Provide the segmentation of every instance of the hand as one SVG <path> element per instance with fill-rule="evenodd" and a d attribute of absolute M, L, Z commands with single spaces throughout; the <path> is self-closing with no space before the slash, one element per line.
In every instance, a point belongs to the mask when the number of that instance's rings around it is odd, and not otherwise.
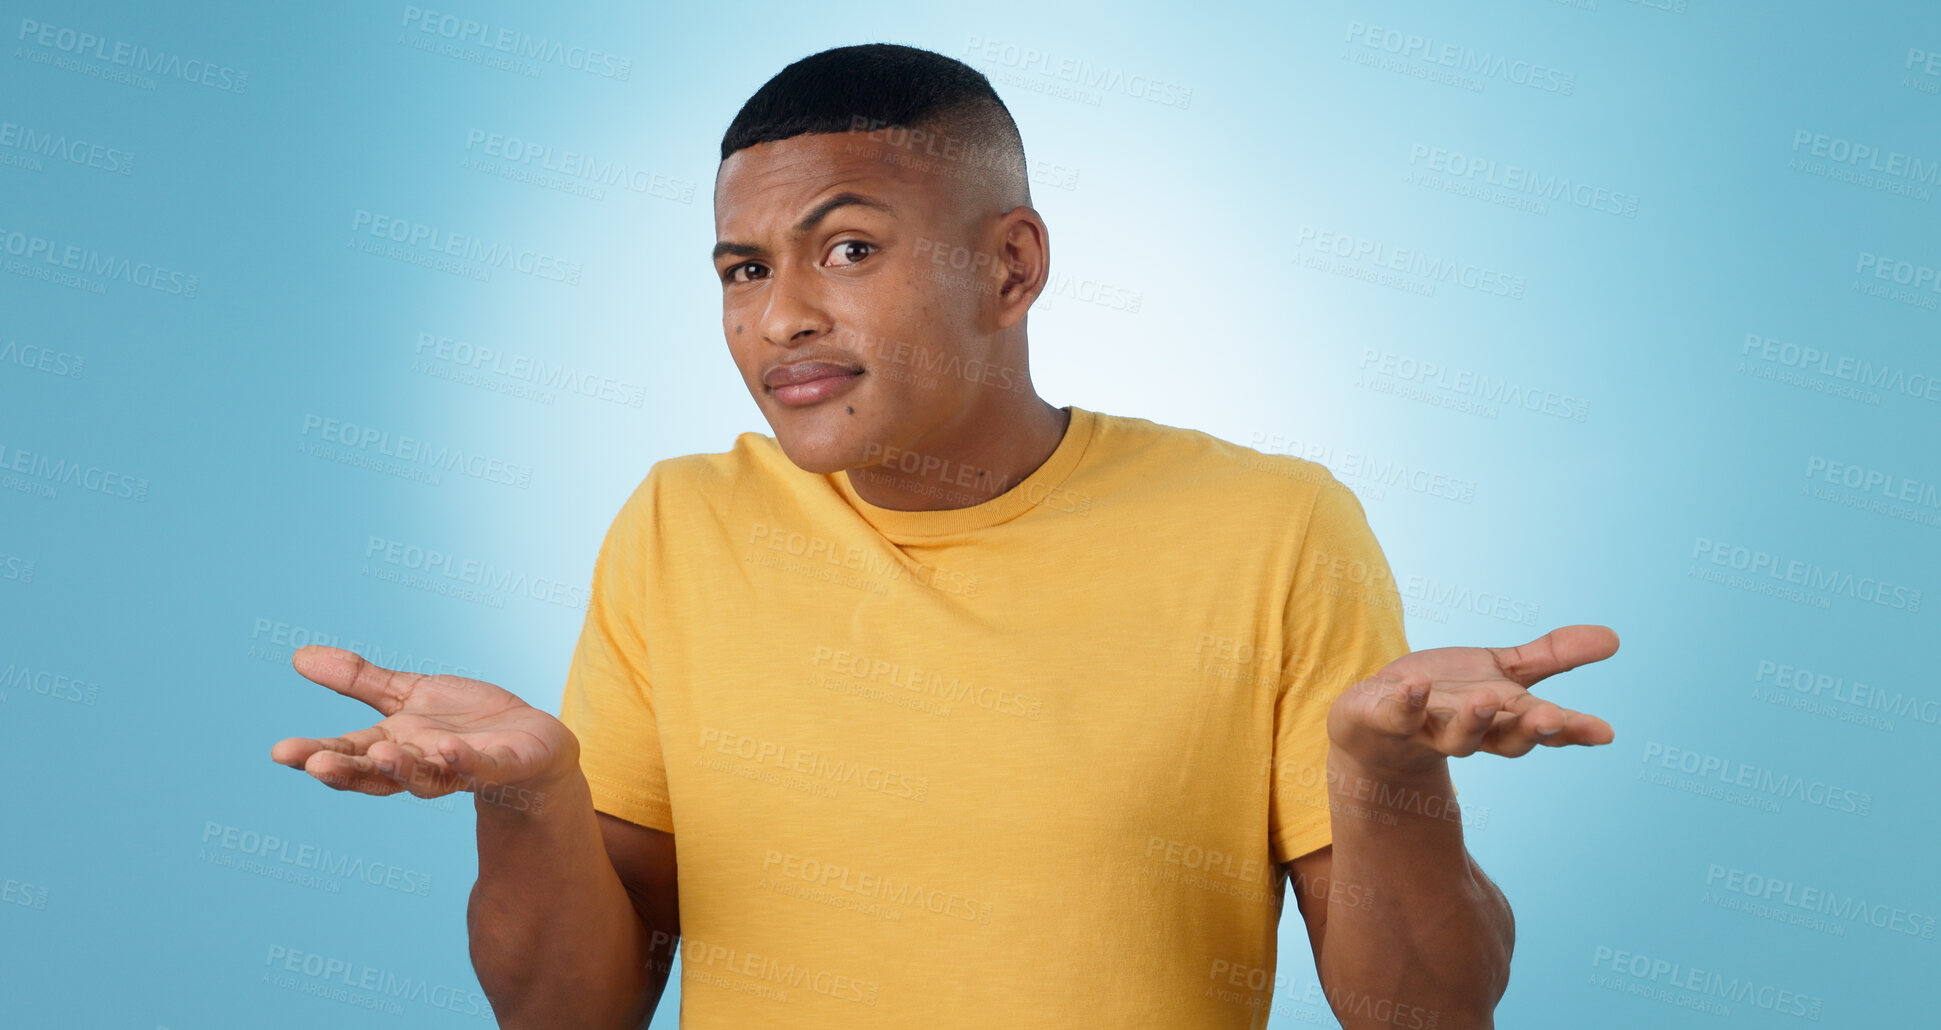
<path fill-rule="evenodd" d="M 476 790 L 482 799 L 534 811 L 551 787 L 578 773 L 579 742 L 560 721 L 492 683 L 451 675 L 425 675 L 380 667 L 345 649 L 312 644 L 295 650 L 291 665 L 304 677 L 372 706 L 386 717 L 371 727 L 335 738 L 286 738 L 272 746 L 272 760 L 306 772 L 333 788 L 383 796 L 406 790 L 420 797 L 435 797 L 461 790 Z"/>
<path fill-rule="evenodd" d="M 1619 648 L 1616 633 L 1602 625 L 1572 625 L 1556 629 L 1529 643 L 1510 648 L 1444 647 L 1409 653 L 1344 692 L 1329 709 L 1328 727 L 1331 743 L 1364 769 L 1400 778 L 1433 770 L 1438 762 L 1483 751 L 1508 757 L 1522 756 L 1538 744 L 1554 747 L 1607 744 L 1615 733 L 1604 720 L 1535 697 L 1526 688 L 1552 675 L 1611 656 Z"/>

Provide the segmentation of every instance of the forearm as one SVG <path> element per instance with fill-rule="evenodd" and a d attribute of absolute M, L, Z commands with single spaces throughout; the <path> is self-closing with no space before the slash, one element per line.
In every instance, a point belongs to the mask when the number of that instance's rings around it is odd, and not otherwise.
<path fill-rule="evenodd" d="M 502 1027 L 514 1030 L 543 1027 L 582 1030 L 632 1030 L 654 1011 L 666 973 L 651 963 L 650 930 L 635 908 L 607 854 L 585 779 L 576 772 L 565 783 L 543 791 L 544 804 L 522 810 L 499 799 L 476 796 L 479 874 L 470 896 L 467 916 L 471 955 L 476 973 Z"/>
<path fill-rule="evenodd" d="M 1318 962 L 1322 982 L 1343 1028 L 1422 1026 L 1397 1012 L 1437 1013 L 1433 1025 L 1447 1028 L 1492 1027 L 1492 1014 L 1507 985 L 1515 930 L 1508 902 L 1468 854 L 1446 760 L 1424 774 L 1404 780 L 1371 774 L 1338 748 L 1330 748 L 1329 765 L 1333 880 L 1374 888 L 1381 903 L 1352 905 L 1331 896 Z"/>

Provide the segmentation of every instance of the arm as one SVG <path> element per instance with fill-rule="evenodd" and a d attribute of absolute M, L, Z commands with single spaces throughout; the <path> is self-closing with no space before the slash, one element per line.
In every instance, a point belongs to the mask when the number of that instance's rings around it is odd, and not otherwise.
<path fill-rule="evenodd" d="M 1533 697 L 1525 688 L 1557 672 L 1608 657 L 1617 647 L 1616 635 L 1602 626 L 1571 626 L 1516 648 L 1441 648 L 1407 654 L 1342 694 L 1330 709 L 1328 769 L 1331 844 L 1287 863 L 1309 933 L 1323 990 L 1346 1030 L 1380 1026 L 1493 1027 L 1493 1012 L 1508 984 L 1515 923 L 1508 902 L 1467 852 L 1447 760 L 1482 750 L 1507 757 L 1522 756 L 1537 746 L 1599 745 L 1614 738 L 1607 722 Z M 1348 898 L 1367 899 L 1370 888 L 1378 903 L 1349 904 Z M 1335 891 L 1335 884 L 1359 885 L 1364 891 Z"/>
<path fill-rule="evenodd" d="M 1370 783 L 1336 752 L 1330 756 L 1333 843 L 1285 864 L 1309 933 L 1322 990 L 1345 1030 L 1367 1027 L 1491 1027 L 1493 1009 L 1507 987 L 1515 925 L 1509 903 L 1466 850 L 1453 800 L 1446 813 L 1436 803 L 1381 809 L 1395 817 L 1392 824 L 1369 808 L 1374 789 L 1356 789 L 1356 783 Z M 1418 784 L 1391 784 L 1390 797 L 1453 798 L 1446 767 L 1439 776 Z"/>
<path fill-rule="evenodd" d="M 282 739 L 271 749 L 271 759 L 343 791 L 385 796 L 406 790 L 427 799 L 463 790 L 474 792 L 480 869 L 467 912 L 471 957 L 501 1027 L 633 1030 L 655 1011 L 679 936 L 673 836 L 596 812 L 580 763 L 579 740 L 562 722 L 491 683 L 449 675 L 428 676 L 378 667 L 347 650 L 310 644 L 293 653 L 292 664 L 303 676 L 371 706 L 385 716 L 375 725 L 339 737 Z"/>
<path fill-rule="evenodd" d="M 502 1028 L 633 1030 L 650 1020 L 662 995 L 679 936 L 673 836 L 594 811 L 586 782 L 576 771 L 565 781 L 544 791 L 549 801 L 535 812 L 477 799 L 479 874 L 466 912 L 472 962 Z"/>

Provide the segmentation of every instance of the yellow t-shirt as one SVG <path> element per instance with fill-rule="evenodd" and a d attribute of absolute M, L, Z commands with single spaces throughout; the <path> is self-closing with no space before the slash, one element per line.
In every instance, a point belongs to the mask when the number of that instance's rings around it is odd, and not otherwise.
<path fill-rule="evenodd" d="M 589 609 L 561 702 L 598 810 L 676 835 L 682 941 L 681 1026 L 690 1030 L 740 1028 L 1265 1027 L 1271 1000 L 1287 860 L 1329 844 L 1325 713 L 1340 691 L 1408 651 L 1398 596 L 1358 500 L 1320 464 L 1266 454 L 1200 432 L 1070 407 L 1069 428 L 1046 463 L 992 501 L 949 510 L 896 511 L 862 501 L 842 474 L 804 472 L 765 434 L 740 433 L 731 452 L 661 459 L 617 514 L 597 557 Z"/>

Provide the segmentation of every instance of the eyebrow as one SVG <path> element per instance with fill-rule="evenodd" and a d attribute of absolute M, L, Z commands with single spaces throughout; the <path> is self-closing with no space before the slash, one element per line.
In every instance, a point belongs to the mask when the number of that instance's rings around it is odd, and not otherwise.
<path fill-rule="evenodd" d="M 791 237 L 797 239 L 806 236 L 829 214 L 839 208 L 851 205 L 867 206 L 894 215 L 894 209 L 886 202 L 854 192 L 843 192 L 832 197 L 818 205 L 793 228 Z M 744 257 L 756 256 L 765 252 L 759 245 L 722 241 L 714 245 L 711 260 L 716 260 L 725 255 Z"/>

